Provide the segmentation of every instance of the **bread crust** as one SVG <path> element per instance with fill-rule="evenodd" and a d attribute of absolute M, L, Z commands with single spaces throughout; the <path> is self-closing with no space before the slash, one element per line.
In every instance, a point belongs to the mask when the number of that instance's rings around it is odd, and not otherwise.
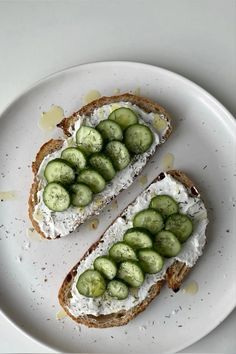
<path fill-rule="evenodd" d="M 165 133 L 162 139 L 161 144 L 168 139 L 172 131 L 170 116 L 163 107 L 156 103 L 146 98 L 134 95 L 127 93 L 125 94 L 107 97 L 102 97 L 84 106 L 78 111 L 72 114 L 72 116 L 63 119 L 57 126 L 63 130 L 64 134 L 68 137 L 72 136 L 71 135 L 70 131 L 73 130 L 75 122 L 80 118 L 77 117 L 85 115 L 87 116 L 91 115 L 94 110 L 107 104 L 124 101 L 129 102 L 138 106 L 142 109 L 147 112 L 160 113 L 164 115 L 164 118 L 167 122 L 169 127 Z M 37 178 L 37 174 L 41 164 L 44 158 L 48 155 L 58 150 L 62 147 L 64 140 L 60 139 L 51 139 L 42 146 L 36 156 L 35 160 L 32 164 L 33 178 L 33 182 L 31 187 L 30 192 L 28 203 L 28 211 L 29 217 L 35 230 L 44 238 L 49 240 L 54 238 L 47 237 L 44 233 L 40 228 L 38 222 L 34 219 L 33 215 L 35 207 L 38 202 L 37 197 L 37 193 L 39 189 L 39 182 Z M 113 199 L 116 197 L 114 196 L 113 198 L 107 201 L 104 201 L 103 205 L 101 209 Z M 150 155 L 147 160 L 148 161 L 153 155 Z M 78 223 L 77 226 L 78 227 L 83 223 Z M 59 234 L 56 238 L 60 238 Z M 95 214 L 89 217 L 93 217 Z"/>
<path fill-rule="evenodd" d="M 168 268 L 165 275 L 165 279 L 159 281 L 152 285 L 147 296 L 141 303 L 126 311 L 121 311 L 107 315 L 100 315 L 98 316 L 90 315 L 75 317 L 67 310 L 67 304 L 70 297 L 70 291 L 75 277 L 77 273 L 77 269 L 83 259 L 84 260 L 99 244 L 104 234 L 95 242 L 88 250 L 80 260 L 71 270 L 67 275 L 62 284 L 58 294 L 59 303 L 70 317 L 79 324 L 83 324 L 89 327 L 101 328 L 105 328 L 125 325 L 132 319 L 137 316 L 140 312 L 144 311 L 151 301 L 159 294 L 161 289 L 165 282 L 166 282 L 169 288 L 176 292 L 178 291 L 183 281 L 191 269 L 184 262 L 176 261 Z M 166 172 L 170 175 L 183 184 L 187 188 L 189 195 L 196 197 L 200 195 L 193 181 L 181 171 L 177 170 L 173 170 Z M 161 173 L 157 178 L 153 180 L 150 184 L 154 183 L 159 180 L 163 179 L 165 173 Z M 127 206 L 117 218 L 123 214 L 129 206 Z M 117 219 L 116 219 L 109 225 L 108 229 Z M 131 205 L 136 201 L 134 200 L 130 205 Z"/>

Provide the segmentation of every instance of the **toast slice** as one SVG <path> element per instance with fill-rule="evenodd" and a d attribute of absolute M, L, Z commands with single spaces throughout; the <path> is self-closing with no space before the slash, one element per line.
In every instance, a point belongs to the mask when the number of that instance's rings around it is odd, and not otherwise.
<path fill-rule="evenodd" d="M 83 107 L 68 118 L 64 118 L 58 125 L 63 131 L 67 138 L 54 140 L 53 138 L 42 146 L 36 156 L 35 160 L 32 164 L 32 169 L 34 177 L 29 196 L 28 207 L 29 216 L 33 226 L 40 235 L 48 239 L 53 239 L 68 235 L 76 229 L 89 218 L 97 214 L 114 198 L 123 190 L 129 187 L 133 181 L 140 173 L 148 161 L 155 152 L 158 146 L 166 141 L 171 134 L 172 128 L 169 115 L 163 107 L 156 103 L 146 98 L 127 93 L 122 95 L 107 97 L 103 97 L 94 101 Z M 137 155 L 130 163 L 128 167 L 116 174 L 117 181 L 114 180 L 114 185 L 122 176 L 123 180 L 127 174 L 128 168 L 130 172 L 128 180 L 124 183 L 120 183 L 120 187 L 113 192 L 106 187 L 107 194 L 102 192 L 96 195 L 89 209 L 85 207 L 83 213 L 78 209 L 73 216 L 73 223 L 67 230 L 62 232 L 60 222 L 58 217 L 64 214 L 50 213 L 48 208 L 42 210 L 42 193 L 44 178 L 40 172 L 45 161 L 51 156 L 60 157 L 60 152 L 67 139 L 72 139 L 73 135 L 77 129 L 76 124 L 82 124 L 85 118 L 89 120 L 95 111 L 107 105 L 123 103 L 137 107 L 148 114 L 153 112 L 153 116 L 148 123 L 159 137 L 159 142 L 142 155 L 145 159 Z M 160 121 L 165 125 L 158 132 L 158 125 Z M 158 117 L 156 122 L 154 117 Z"/>
<path fill-rule="evenodd" d="M 72 269 L 68 274 L 63 282 L 58 294 L 59 303 L 71 318 L 78 323 L 83 324 L 89 327 L 104 328 L 116 326 L 121 326 L 126 324 L 140 313 L 145 310 L 148 305 L 159 293 L 165 282 L 174 292 L 178 291 L 185 278 L 201 254 L 205 244 L 205 230 L 208 222 L 207 217 L 206 210 L 195 185 L 183 172 L 177 170 L 173 170 L 166 173 L 161 173 L 149 186 L 141 195 L 147 195 L 144 193 L 149 193 L 151 186 L 165 178 L 169 175 L 175 180 L 181 183 L 185 188 L 189 197 L 195 198 L 194 200 L 201 203 L 202 207 L 202 212 L 205 213 L 205 219 L 203 219 L 203 230 L 204 234 L 199 245 L 198 253 L 192 263 L 188 259 L 191 254 L 191 237 L 185 242 L 189 246 L 188 254 L 185 255 L 187 261 L 185 261 L 177 256 L 170 262 L 159 280 L 155 282 L 150 286 L 144 299 L 141 300 L 133 306 L 124 310 L 103 314 L 96 315 L 88 313 L 83 313 L 77 316 L 71 307 L 73 296 L 73 284 L 75 285 L 78 276 L 77 275 L 83 262 L 88 260 L 88 259 L 98 247 L 105 243 L 105 236 L 107 232 L 117 221 L 120 217 L 126 220 L 127 215 L 130 215 L 129 210 L 133 208 L 138 197 L 133 201 L 109 227 L 97 242 L 94 243 L 88 250 L 82 258 Z M 194 238 L 192 245 L 196 243 Z M 76 306 L 80 306 L 79 300 Z"/>

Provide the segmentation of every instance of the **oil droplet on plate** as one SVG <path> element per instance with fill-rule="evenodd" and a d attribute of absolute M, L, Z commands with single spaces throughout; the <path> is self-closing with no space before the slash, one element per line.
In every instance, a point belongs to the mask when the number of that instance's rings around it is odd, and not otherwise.
<path fill-rule="evenodd" d="M 111 204 L 111 208 L 113 209 L 117 209 L 118 208 L 118 204 L 117 200 L 112 200 Z"/>
<path fill-rule="evenodd" d="M 91 220 L 89 226 L 91 230 L 96 230 L 99 224 L 99 220 L 96 218 L 95 218 Z"/>
<path fill-rule="evenodd" d="M 133 90 L 133 94 L 139 96 L 140 96 L 141 92 L 141 88 L 139 87 L 137 87 L 137 88 Z"/>
<path fill-rule="evenodd" d="M 165 119 L 161 118 L 159 114 L 157 114 L 157 113 L 153 115 L 153 125 L 155 129 L 159 132 L 163 132 L 166 129 L 167 125 L 167 121 Z"/>
<path fill-rule="evenodd" d="M 3 191 L 5 192 L 0 192 L 0 200 L 3 201 L 12 200 L 16 199 L 17 196 L 15 191 Z"/>
<path fill-rule="evenodd" d="M 119 92 L 122 91 L 118 88 L 117 88 L 113 90 L 113 94 L 117 95 L 121 93 Z"/>
<path fill-rule="evenodd" d="M 174 163 L 174 155 L 171 153 L 166 153 L 163 158 L 162 161 L 162 165 L 163 171 L 167 171 L 173 169 Z"/>
<path fill-rule="evenodd" d="M 57 320 L 61 320 L 65 318 L 67 315 L 67 313 L 63 310 L 65 309 L 62 309 L 56 313 L 56 318 Z"/>
<path fill-rule="evenodd" d="M 198 283 L 195 281 L 193 281 L 189 283 L 183 288 L 182 292 L 185 293 L 192 295 L 194 295 L 198 292 L 199 288 Z"/>
<path fill-rule="evenodd" d="M 56 125 L 62 120 L 64 116 L 64 112 L 62 108 L 58 106 L 54 105 L 52 105 L 49 111 L 45 112 L 43 112 L 40 119 L 38 124 L 41 130 L 45 131 L 46 132 L 50 131 L 56 128 Z"/>
<path fill-rule="evenodd" d="M 86 94 L 85 94 L 83 98 L 83 102 L 85 105 L 90 103 L 91 102 L 101 97 L 101 93 L 99 91 L 95 90 L 91 90 Z"/>
<path fill-rule="evenodd" d="M 141 186 L 143 186 L 147 183 L 148 179 L 146 175 L 141 176 L 139 178 L 139 182 Z"/>
<path fill-rule="evenodd" d="M 42 239 L 41 237 L 34 228 L 28 228 L 27 230 L 26 228 L 26 233 L 27 237 L 28 237 L 33 240 L 38 240 L 38 241 Z"/>

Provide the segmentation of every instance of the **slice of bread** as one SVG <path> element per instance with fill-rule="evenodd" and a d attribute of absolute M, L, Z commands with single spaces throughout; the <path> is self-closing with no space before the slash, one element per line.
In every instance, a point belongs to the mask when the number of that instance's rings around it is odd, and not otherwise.
<path fill-rule="evenodd" d="M 169 115 L 163 107 L 156 103 L 146 98 L 145 98 L 127 93 L 122 95 L 107 97 L 103 97 L 94 101 L 83 107 L 68 118 L 64 118 L 58 125 L 67 137 L 71 136 L 75 130 L 75 123 L 80 120 L 83 121 L 84 117 L 90 117 L 95 110 L 109 104 L 124 102 L 128 102 L 138 107 L 147 113 L 153 113 L 161 115 L 161 119 L 166 123 L 166 129 L 160 133 L 156 130 L 160 139 L 159 144 L 155 147 L 154 151 L 147 151 L 146 156 L 146 163 L 155 152 L 157 146 L 165 142 L 171 134 L 172 128 Z M 34 176 L 33 184 L 30 191 L 29 202 L 29 216 L 36 231 L 42 236 L 48 239 L 54 239 L 62 236 L 59 231 L 55 234 L 46 233 L 44 228 L 40 227 L 40 223 L 34 215 L 39 199 L 38 192 L 42 189 L 41 182 L 42 178 L 38 175 L 40 167 L 45 158 L 58 151 L 61 149 L 66 139 L 60 139 L 56 140 L 52 139 L 42 146 L 36 156 L 35 160 L 32 164 L 32 169 Z M 94 208 L 86 218 L 82 218 L 78 210 L 78 217 L 75 223 L 68 233 L 72 232 L 89 218 L 97 214 L 114 198 L 124 189 L 128 188 L 133 181 L 140 173 L 144 167 L 144 163 L 137 171 L 135 169 L 132 177 L 129 182 L 124 185 L 109 197 L 102 197 L 99 201 L 99 207 Z M 149 122 L 155 131 L 155 121 Z M 126 174 L 126 168 L 118 174 Z M 133 169 L 134 162 L 131 161 L 130 165 Z M 135 161 L 140 158 L 142 157 L 137 157 Z"/>
<path fill-rule="evenodd" d="M 193 267 L 188 265 L 184 262 L 176 259 L 174 261 L 167 269 L 162 279 L 151 285 L 145 298 L 136 305 L 125 310 L 121 310 L 117 312 L 106 314 L 101 314 L 96 316 L 88 313 L 78 316 L 73 315 L 70 310 L 70 300 L 72 296 L 72 287 L 80 265 L 82 261 L 86 260 L 88 256 L 94 252 L 99 245 L 104 242 L 103 238 L 108 229 L 117 221 L 117 217 L 97 242 L 92 245 L 81 259 L 72 269 L 68 274 L 63 282 L 58 294 L 58 298 L 61 305 L 65 311 L 72 319 L 78 323 L 83 324 L 89 327 L 104 328 L 125 325 L 127 323 L 141 312 L 145 310 L 148 305 L 159 293 L 165 282 L 167 282 L 168 287 L 172 289 L 175 293 L 178 291 L 186 276 Z M 186 189 L 189 196 L 198 198 L 202 202 L 198 191 L 194 184 L 183 172 L 177 170 L 173 170 L 166 173 L 182 184 Z M 128 208 L 132 207 L 137 199 L 137 198 L 121 213 L 120 217 L 126 218 Z M 150 185 L 146 190 L 154 183 L 163 179 L 166 175 L 162 172 Z M 200 254 L 195 258 L 197 259 L 201 253 L 205 243 L 204 241 L 201 246 Z M 208 221 L 206 215 L 206 219 L 205 228 Z"/>

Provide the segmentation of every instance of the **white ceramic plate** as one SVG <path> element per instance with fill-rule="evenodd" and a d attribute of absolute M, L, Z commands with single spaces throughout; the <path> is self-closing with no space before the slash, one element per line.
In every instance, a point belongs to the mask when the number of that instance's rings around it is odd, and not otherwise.
<path fill-rule="evenodd" d="M 0 298 L 2 311 L 18 326 L 31 336 L 56 350 L 71 352 L 117 352 L 121 350 L 131 352 L 159 352 L 166 353 L 180 350 L 200 339 L 220 323 L 233 309 L 236 301 L 235 290 L 235 254 L 236 242 L 234 230 L 235 224 L 235 150 L 235 121 L 227 110 L 209 94 L 191 82 L 178 75 L 160 68 L 142 64 L 123 62 L 107 62 L 79 66 L 55 74 L 37 84 L 13 102 L 1 116 L 0 125 L 0 191 L 13 190 L 17 192 L 17 199 L 0 203 L 0 285 Z M 174 132 L 170 139 L 157 153 L 142 174 L 148 176 L 148 184 L 162 169 L 162 161 L 167 152 L 175 156 L 174 167 L 186 171 L 199 186 L 209 211 L 208 242 L 204 254 L 186 280 L 185 285 L 194 280 L 200 286 L 198 291 L 194 296 L 180 291 L 176 294 L 165 288 L 146 310 L 126 326 L 118 328 L 104 329 L 90 329 L 76 325 L 69 317 L 58 321 L 55 314 L 60 310 L 57 298 L 57 293 L 64 276 L 125 206 L 144 188 L 137 179 L 129 191 L 121 194 L 118 199 L 118 209 L 109 207 L 100 215 L 98 230 L 91 231 L 88 223 L 77 232 L 68 237 L 53 241 L 41 240 L 29 238 L 26 233 L 30 225 L 27 215 L 27 200 L 32 177 L 30 166 L 39 147 L 52 136 L 58 136 L 58 131 L 46 134 L 39 129 L 37 124 L 42 111 L 46 111 L 54 104 L 63 107 L 67 116 L 82 106 L 82 96 L 92 89 L 98 90 L 104 95 L 110 95 L 118 88 L 123 92 L 140 89 L 142 94 L 162 104 L 173 116 Z"/>

